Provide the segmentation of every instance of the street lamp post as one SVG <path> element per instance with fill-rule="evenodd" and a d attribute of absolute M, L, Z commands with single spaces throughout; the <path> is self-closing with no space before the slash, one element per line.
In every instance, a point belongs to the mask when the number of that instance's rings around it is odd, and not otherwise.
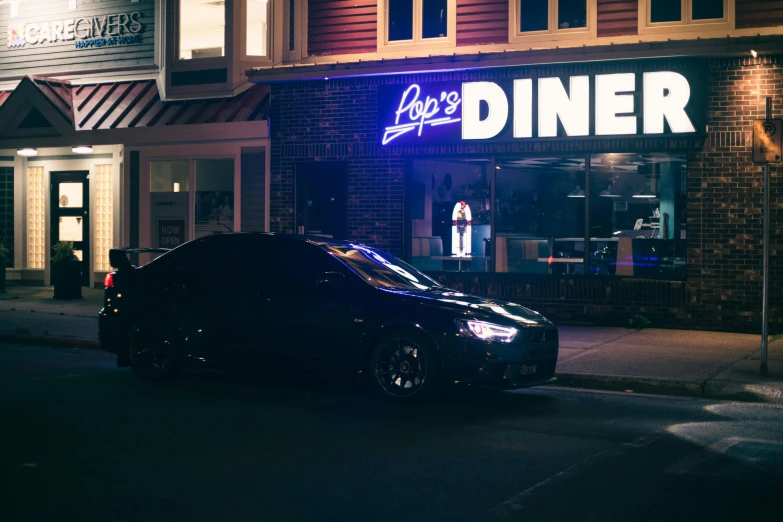
<path fill-rule="evenodd" d="M 760 376 L 766 376 L 768 372 L 768 295 L 769 283 L 768 279 L 769 275 L 769 237 L 770 217 L 769 212 L 770 200 L 770 171 L 769 162 L 764 162 L 764 173 L 763 247 L 762 300 L 762 332 L 760 358 Z M 766 97 L 765 104 L 765 117 L 768 121 L 772 118 L 771 109 L 771 97 Z"/>

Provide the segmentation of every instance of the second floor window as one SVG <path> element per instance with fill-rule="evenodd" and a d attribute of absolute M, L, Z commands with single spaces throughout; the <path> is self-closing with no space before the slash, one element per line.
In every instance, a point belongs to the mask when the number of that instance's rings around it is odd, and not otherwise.
<path fill-rule="evenodd" d="M 270 38 L 271 2 L 268 0 L 247 0 L 247 13 L 246 52 L 247 56 L 261 57 L 265 57 L 269 56 Z"/>
<path fill-rule="evenodd" d="M 587 12 L 587 0 L 517 0 L 517 30 L 519 34 L 553 32 L 561 30 L 578 29 L 584 30 L 588 27 Z"/>
<path fill-rule="evenodd" d="M 387 11 L 387 33 L 389 42 L 419 41 L 437 38 L 448 38 L 449 0 L 386 0 Z"/>
<path fill-rule="evenodd" d="M 179 0 L 179 60 L 187 60 L 205 58 L 217 58 L 225 56 L 225 5 L 223 1 L 205 0 Z"/>
<path fill-rule="evenodd" d="M 648 14 L 650 23 L 654 24 L 663 23 L 671 24 L 723 20 L 726 16 L 726 0 L 648 0 Z"/>

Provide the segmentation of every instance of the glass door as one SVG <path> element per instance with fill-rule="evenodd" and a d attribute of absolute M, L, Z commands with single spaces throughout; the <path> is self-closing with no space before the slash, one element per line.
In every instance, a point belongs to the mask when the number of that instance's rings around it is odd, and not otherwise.
<path fill-rule="evenodd" d="M 60 241 L 66 241 L 73 242 L 74 251 L 82 266 L 81 273 L 81 280 L 82 286 L 90 286 L 91 271 L 89 259 L 90 255 L 89 241 L 90 237 L 89 218 L 89 192 L 88 179 L 89 171 L 71 171 L 67 172 L 51 172 L 52 191 L 51 207 L 51 246 Z"/>

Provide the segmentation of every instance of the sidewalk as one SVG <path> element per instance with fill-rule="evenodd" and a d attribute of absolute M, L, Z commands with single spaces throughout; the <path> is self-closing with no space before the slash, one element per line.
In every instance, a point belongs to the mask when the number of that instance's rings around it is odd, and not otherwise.
<path fill-rule="evenodd" d="M 779 403 L 783 404 L 783 340 L 777 340 L 769 344 L 769 376 L 759 377 L 760 336 L 754 335 L 696 331 L 651 329 L 639 331 L 623 328 L 560 326 L 560 355 L 558 363 L 558 385 L 607 390 Z M 102 290 L 83 288 L 83 299 L 74 301 L 54 301 L 52 287 L 16 287 L 8 287 L 6 294 L 0 294 L 0 342 L 28 342 L 69 347 L 97 348 L 97 315 L 102 305 Z"/>

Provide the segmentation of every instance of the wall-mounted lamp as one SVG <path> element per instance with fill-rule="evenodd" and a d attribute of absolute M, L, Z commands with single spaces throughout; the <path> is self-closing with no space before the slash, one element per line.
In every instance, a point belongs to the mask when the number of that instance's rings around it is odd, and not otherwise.
<path fill-rule="evenodd" d="M 757 58 L 758 55 L 757 51 L 753 50 L 750 50 L 750 54 L 751 54 L 753 58 Z"/>
<path fill-rule="evenodd" d="M 72 147 L 72 152 L 76 154 L 89 154 L 93 152 L 93 150 L 92 146 L 89 146 L 84 145 L 80 146 L 76 146 Z"/>
<path fill-rule="evenodd" d="M 38 153 L 36 148 L 35 148 L 25 147 L 27 148 L 22 148 L 17 150 L 17 154 L 21 156 L 28 157 L 36 156 Z"/>
<path fill-rule="evenodd" d="M 174 182 L 173 185 L 173 192 L 180 192 L 180 183 L 176 182 Z"/>

